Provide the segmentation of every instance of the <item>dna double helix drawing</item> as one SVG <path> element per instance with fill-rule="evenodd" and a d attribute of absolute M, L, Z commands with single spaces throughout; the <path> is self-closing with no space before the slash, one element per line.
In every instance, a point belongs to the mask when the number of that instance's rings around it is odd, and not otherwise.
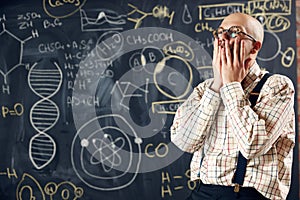
<path fill-rule="evenodd" d="M 50 98 L 54 96 L 59 90 L 61 86 L 62 82 L 62 71 L 59 66 L 55 61 L 53 65 L 45 66 L 44 65 L 35 63 L 29 72 L 28 79 L 28 83 L 30 88 L 35 94 L 41 98 L 32 107 L 30 111 L 30 122 L 33 127 L 37 132 L 30 140 L 29 147 L 29 156 L 31 161 L 35 168 L 41 169 L 48 165 L 54 158 L 56 153 L 56 144 L 52 137 L 47 133 L 57 122 L 60 116 L 60 112 L 58 106 Z"/>

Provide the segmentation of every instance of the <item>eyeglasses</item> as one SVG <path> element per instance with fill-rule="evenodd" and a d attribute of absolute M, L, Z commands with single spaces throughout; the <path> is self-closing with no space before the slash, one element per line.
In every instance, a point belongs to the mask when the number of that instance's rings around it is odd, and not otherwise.
<path fill-rule="evenodd" d="M 240 33 L 245 35 L 249 37 L 249 38 L 255 42 L 256 42 L 256 39 L 250 35 L 242 31 L 242 29 L 238 26 L 233 26 L 228 29 L 223 29 L 225 28 L 220 27 L 213 31 L 213 34 L 216 39 L 217 39 L 221 38 L 223 33 L 225 32 L 229 38 L 236 38 L 239 33 L 240 35 Z"/>

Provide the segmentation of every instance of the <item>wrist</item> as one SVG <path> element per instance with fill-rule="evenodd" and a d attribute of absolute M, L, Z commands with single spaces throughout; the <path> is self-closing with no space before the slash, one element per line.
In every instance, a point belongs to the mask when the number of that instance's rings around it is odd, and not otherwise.
<path fill-rule="evenodd" d="M 221 83 L 218 83 L 214 81 L 210 86 L 210 89 L 214 91 L 215 92 L 219 93 L 220 91 L 220 87 L 221 89 L 222 85 Z"/>

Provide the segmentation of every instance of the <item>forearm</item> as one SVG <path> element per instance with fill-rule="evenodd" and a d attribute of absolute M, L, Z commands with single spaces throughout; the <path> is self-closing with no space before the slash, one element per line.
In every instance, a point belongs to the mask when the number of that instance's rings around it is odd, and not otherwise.
<path fill-rule="evenodd" d="M 218 109 L 220 102 L 220 98 L 218 94 L 206 87 L 203 90 L 201 87 L 197 87 L 190 96 L 178 109 L 175 116 L 173 123 L 171 127 L 171 138 L 172 142 L 176 145 L 182 150 L 188 152 L 193 152 L 199 149 L 202 145 L 205 139 L 208 132 L 215 119 L 215 115 Z"/>
<path fill-rule="evenodd" d="M 284 134 L 283 129 L 290 126 L 289 124 L 294 116 L 293 105 L 294 92 L 291 84 L 282 85 L 282 86 L 275 89 L 270 87 L 270 89 L 265 91 L 261 94 L 261 99 L 252 110 L 249 100 L 245 98 L 245 95 L 241 86 L 238 82 L 227 84 L 221 89 L 221 96 L 228 113 L 230 123 L 238 144 L 238 148 L 246 158 L 249 158 L 261 155 L 267 152 L 281 135 Z M 291 127 L 290 132 L 294 131 Z"/>

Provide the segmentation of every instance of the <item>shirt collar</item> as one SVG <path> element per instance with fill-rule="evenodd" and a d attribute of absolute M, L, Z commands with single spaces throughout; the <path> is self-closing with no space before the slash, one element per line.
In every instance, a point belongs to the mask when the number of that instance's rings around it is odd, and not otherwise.
<path fill-rule="evenodd" d="M 242 83 L 242 87 L 247 90 L 249 86 L 253 85 L 254 82 L 258 81 L 258 78 L 261 78 L 263 74 L 262 71 L 256 61 L 255 62 L 250 68 L 248 73 L 244 79 L 243 79 Z"/>

